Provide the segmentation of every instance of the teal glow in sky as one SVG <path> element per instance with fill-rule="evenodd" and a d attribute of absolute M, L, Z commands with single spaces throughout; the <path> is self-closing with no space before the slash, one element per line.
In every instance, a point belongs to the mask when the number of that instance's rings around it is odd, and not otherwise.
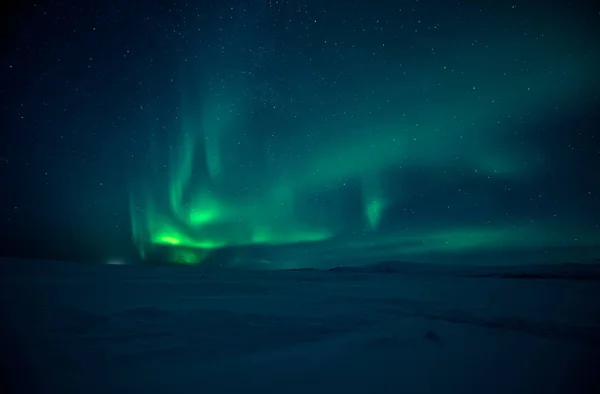
<path fill-rule="evenodd" d="M 0 62 L 3 70 L 0 94 L 7 133 L 0 133 L 0 169 L 3 175 L 0 213 L 6 235 L 0 254 L 10 256 L 30 255 L 66 259 L 170 261 L 189 264 L 212 263 L 217 259 L 269 261 L 273 267 L 319 265 L 325 260 L 436 259 L 526 251 L 536 256 L 554 256 L 561 247 L 569 258 L 580 259 L 579 250 L 600 250 L 600 181 L 594 168 L 599 168 L 600 33 L 597 6 L 581 1 L 559 1 L 546 8 L 530 1 L 461 2 L 457 1 L 409 1 L 257 0 L 106 2 L 85 8 L 69 0 L 58 5 L 22 5 L 22 13 L 8 29 L 14 39 Z"/>
<path fill-rule="evenodd" d="M 436 252 L 525 247 L 549 247 L 563 236 L 576 243 L 574 234 L 563 234 L 560 223 L 549 227 L 544 219 L 498 218 L 502 202 L 491 212 L 480 209 L 481 223 L 471 223 L 472 212 L 464 211 L 465 220 L 411 227 L 394 218 L 414 199 L 437 190 L 459 189 L 467 181 L 473 190 L 483 190 L 492 183 L 509 188 L 512 183 L 528 182 L 543 172 L 548 160 L 537 126 L 556 111 L 581 101 L 596 88 L 598 52 L 588 36 L 552 23 L 553 16 L 539 14 L 521 27 L 510 26 L 517 11 L 508 9 L 475 17 L 476 9 L 469 9 L 466 18 L 477 18 L 477 24 L 435 21 L 425 13 L 420 21 L 411 10 L 397 10 L 381 19 L 339 10 L 312 17 L 309 5 L 305 11 L 278 9 L 286 30 L 301 35 L 292 45 L 292 33 L 273 32 L 273 12 L 264 5 L 246 5 L 243 10 L 223 7 L 214 10 L 208 26 L 198 21 L 201 32 L 190 36 L 189 58 L 181 67 L 181 104 L 165 132 L 167 140 L 157 143 L 148 164 L 160 170 L 140 173 L 143 181 L 131 191 L 131 217 L 134 241 L 143 257 L 156 246 L 203 251 L 232 246 L 304 244 L 306 248 L 339 245 L 369 249 L 384 248 L 386 257 Z M 451 209 L 455 199 L 440 195 L 438 203 Z M 197 258 L 184 257 L 183 262 L 200 262 L 206 253 Z M 343 20 L 337 28 L 333 20 Z"/>

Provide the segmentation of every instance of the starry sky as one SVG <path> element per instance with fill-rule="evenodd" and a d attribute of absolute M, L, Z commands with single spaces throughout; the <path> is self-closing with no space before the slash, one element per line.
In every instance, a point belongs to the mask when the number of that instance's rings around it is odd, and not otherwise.
<path fill-rule="evenodd" d="M 600 110 L 600 8 L 583 1 L 557 1 L 546 7 L 530 1 L 328 0 L 83 1 L 27 1 L 4 7 L 0 87 L 2 131 L 0 141 L 0 218 L 3 226 L 0 255 L 94 261 L 167 261 L 172 263 L 203 264 L 227 250 L 232 262 L 254 259 L 275 267 L 321 266 L 333 261 L 361 262 L 395 259 L 418 261 L 502 261 L 600 258 Z"/>

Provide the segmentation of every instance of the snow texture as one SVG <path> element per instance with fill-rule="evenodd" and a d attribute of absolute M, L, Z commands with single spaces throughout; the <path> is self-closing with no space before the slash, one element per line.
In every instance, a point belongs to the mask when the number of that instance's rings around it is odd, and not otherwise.
<path fill-rule="evenodd" d="M 196 268 L 91 265 L 36 261 L 0 260 L 2 331 L 2 391 L 9 393 L 266 393 L 594 393 L 600 357 L 600 284 L 597 267 L 557 266 L 497 270 L 445 268 L 388 263 L 368 268 L 256 272 L 206 272 Z"/>

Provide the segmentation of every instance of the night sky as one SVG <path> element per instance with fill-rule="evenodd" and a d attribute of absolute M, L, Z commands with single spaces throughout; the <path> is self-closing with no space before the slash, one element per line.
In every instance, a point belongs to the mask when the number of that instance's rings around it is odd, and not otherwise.
<path fill-rule="evenodd" d="M 438 261 L 479 256 L 482 262 L 494 260 L 489 256 L 529 256 L 539 260 L 590 258 L 600 249 L 600 44 L 600 8 L 588 2 L 377 0 L 94 1 L 26 1 L 4 10 L 0 86 L 1 120 L 0 151 L 0 255 L 103 262 L 151 260 L 201 264 L 218 250 L 261 250 L 260 258 L 278 267 L 317 265 L 329 259 L 373 261 L 393 259 Z"/>

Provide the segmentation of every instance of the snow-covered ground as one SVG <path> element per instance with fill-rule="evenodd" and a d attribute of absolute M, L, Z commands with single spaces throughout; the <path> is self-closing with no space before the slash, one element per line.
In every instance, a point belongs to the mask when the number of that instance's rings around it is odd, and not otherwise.
<path fill-rule="evenodd" d="M 595 374 L 600 371 L 600 280 L 543 279 L 500 277 L 483 277 L 452 270 L 395 273 L 307 271 L 260 272 L 204 272 L 195 268 L 119 266 L 0 260 L 2 372 L 5 392 L 24 393 L 278 393 L 582 393 L 594 391 Z"/>

